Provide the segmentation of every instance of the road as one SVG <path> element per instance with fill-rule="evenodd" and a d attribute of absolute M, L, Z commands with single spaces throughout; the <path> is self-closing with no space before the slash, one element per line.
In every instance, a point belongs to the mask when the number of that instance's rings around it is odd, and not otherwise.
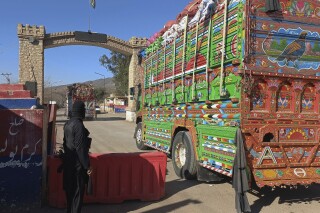
<path fill-rule="evenodd" d="M 122 213 L 128 212 L 161 213 L 167 212 L 184 213 L 217 213 L 236 212 L 234 206 L 235 194 L 230 183 L 230 179 L 216 183 L 207 183 L 195 181 L 188 181 L 178 179 L 174 172 L 171 161 L 169 158 L 167 165 L 168 172 L 166 178 L 165 197 L 157 202 L 126 201 L 121 204 L 113 204 L 101 205 L 103 204 L 85 205 L 83 208 L 83 213 L 103 213 L 107 212 Z M 302 187 L 293 190 L 287 189 L 277 189 L 263 193 L 248 193 L 248 197 L 252 212 L 256 213 L 259 212 L 268 213 L 272 212 L 295 213 L 318 213 L 320 208 L 320 185 L 313 185 L 308 188 Z M 94 121 L 84 121 L 85 125 L 91 133 L 90 136 L 93 138 L 91 150 L 92 153 L 120 153 L 135 152 L 140 151 L 136 148 L 133 135 L 135 124 L 130 122 L 125 121 L 125 115 L 109 113 L 98 115 L 98 119 Z M 57 116 L 57 142 L 62 142 L 62 127 L 65 121 L 65 117 Z M 58 213 L 66 212 L 63 210 L 49 207 L 45 207 L 39 212 Z"/>

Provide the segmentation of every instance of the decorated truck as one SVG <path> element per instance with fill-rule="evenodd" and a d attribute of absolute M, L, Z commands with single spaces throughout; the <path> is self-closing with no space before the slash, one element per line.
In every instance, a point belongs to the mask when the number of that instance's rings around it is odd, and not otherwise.
<path fill-rule="evenodd" d="M 288 185 L 292 186 L 320 183 L 320 104 L 320 0 L 314 0 L 194 0 L 187 5 L 175 20 L 167 22 L 163 29 L 152 36 L 149 40 L 149 46 L 141 52 L 141 71 L 143 78 L 140 85 L 137 110 L 136 146 L 140 149 L 153 148 L 166 153 L 171 157 L 175 173 L 182 178 L 189 179 L 198 177 L 203 171 L 232 177 L 237 150 L 245 153 L 246 169 L 249 179 L 259 187 Z M 234 136 L 240 130 L 240 143 Z M 239 145 L 243 145 L 243 149 L 237 149 Z"/>
<path fill-rule="evenodd" d="M 66 113 L 69 119 L 70 118 L 72 114 L 72 105 L 75 101 L 79 100 L 84 102 L 85 104 L 86 109 L 85 118 L 89 120 L 95 118 L 96 113 L 95 106 L 95 100 L 94 89 L 92 85 L 90 84 L 81 83 L 77 83 L 71 85 L 67 87 L 66 97 L 67 99 L 66 104 L 67 102 Z"/>

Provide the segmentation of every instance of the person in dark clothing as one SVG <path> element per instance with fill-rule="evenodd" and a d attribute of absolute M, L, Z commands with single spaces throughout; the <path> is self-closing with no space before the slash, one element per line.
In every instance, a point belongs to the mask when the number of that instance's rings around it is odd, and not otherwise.
<path fill-rule="evenodd" d="M 67 200 L 67 213 L 80 213 L 82 208 L 83 198 L 85 187 L 88 177 L 91 173 L 89 157 L 89 146 L 88 141 L 89 131 L 84 127 L 83 120 L 85 116 L 85 104 L 81 101 L 75 101 L 72 108 L 72 118 L 65 123 L 64 128 L 64 134 L 63 145 L 64 149 L 63 170 L 63 186 L 66 194 Z"/>

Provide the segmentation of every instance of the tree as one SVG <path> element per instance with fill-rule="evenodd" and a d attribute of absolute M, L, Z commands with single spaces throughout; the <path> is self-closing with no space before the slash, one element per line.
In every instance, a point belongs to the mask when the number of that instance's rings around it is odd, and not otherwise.
<path fill-rule="evenodd" d="M 117 52 L 111 51 L 111 57 L 109 57 L 105 55 L 101 56 L 99 60 L 102 66 L 103 66 L 114 75 L 113 80 L 115 84 L 116 90 L 117 95 L 123 95 L 127 94 L 128 90 L 128 80 L 129 68 L 131 56 L 127 56 Z"/>
<path fill-rule="evenodd" d="M 96 98 L 97 101 L 99 102 L 103 102 L 104 96 L 105 98 L 106 93 L 104 89 L 105 88 L 98 87 L 100 88 L 95 88 L 94 90 L 94 94 Z"/>

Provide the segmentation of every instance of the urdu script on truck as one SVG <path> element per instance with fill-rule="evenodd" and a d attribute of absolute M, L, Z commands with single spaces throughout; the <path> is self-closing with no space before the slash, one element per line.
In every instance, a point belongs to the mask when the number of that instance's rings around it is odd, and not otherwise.
<path fill-rule="evenodd" d="M 258 187 L 320 183 L 320 52 L 320 0 L 278 0 L 279 8 L 268 10 L 266 5 L 269 0 L 194 0 L 185 7 L 175 20 L 167 22 L 163 29 L 152 36 L 149 40 L 149 46 L 141 52 L 142 61 L 140 67 L 142 77 L 137 99 L 137 114 L 136 143 L 139 149 L 153 148 L 164 152 L 172 157 L 173 166 L 177 175 L 187 179 L 195 178 L 201 169 L 231 177 L 236 151 L 235 134 L 239 127 L 243 135 L 247 164 L 247 174 Z"/>

